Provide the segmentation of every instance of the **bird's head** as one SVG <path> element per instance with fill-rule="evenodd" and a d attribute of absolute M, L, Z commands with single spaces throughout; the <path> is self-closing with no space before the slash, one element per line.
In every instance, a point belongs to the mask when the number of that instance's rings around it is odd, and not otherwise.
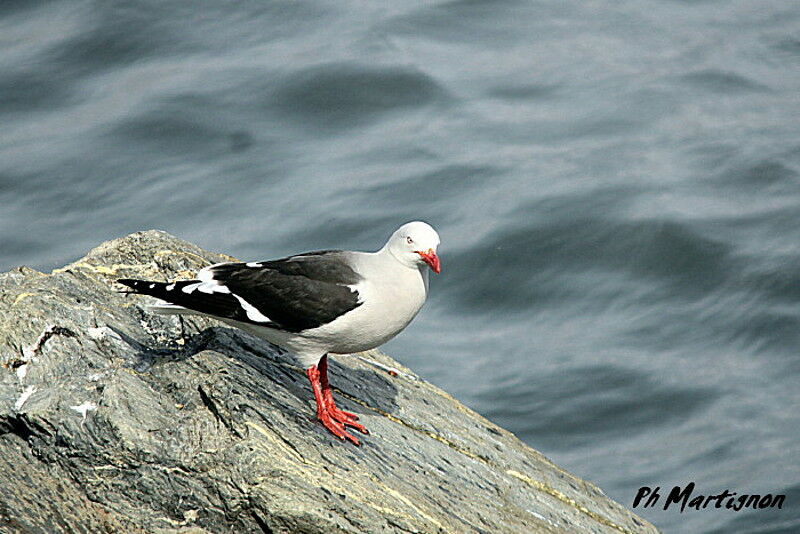
<path fill-rule="evenodd" d="M 395 258 L 410 267 L 414 267 L 426 264 L 436 273 L 440 273 L 440 260 L 436 253 L 440 240 L 436 231 L 428 224 L 420 221 L 413 221 L 405 224 L 395 231 L 389 240 L 386 246 Z"/>

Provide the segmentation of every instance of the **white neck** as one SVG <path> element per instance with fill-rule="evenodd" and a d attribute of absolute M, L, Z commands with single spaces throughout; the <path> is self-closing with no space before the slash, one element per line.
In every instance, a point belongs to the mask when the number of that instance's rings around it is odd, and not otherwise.
<path fill-rule="evenodd" d="M 420 263 L 413 258 L 410 262 L 408 257 L 403 254 L 396 251 L 387 243 L 383 248 L 375 253 L 392 259 L 401 265 L 410 269 L 421 269 Z"/>

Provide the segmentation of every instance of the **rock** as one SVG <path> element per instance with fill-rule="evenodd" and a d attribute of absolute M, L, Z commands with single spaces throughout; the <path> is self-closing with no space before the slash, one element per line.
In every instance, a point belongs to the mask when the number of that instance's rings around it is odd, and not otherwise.
<path fill-rule="evenodd" d="M 158 231 L 147 231 L 102 244 L 80 260 L 48 275 L 23 267 L 0 275 L 0 474 L 0 531 L 40 533 L 70 532 L 185 533 L 237 532 L 294 533 L 367 532 L 603 532 L 657 532 L 654 527 L 606 497 L 598 488 L 562 470 L 540 454 L 380 352 L 334 358 L 331 365 L 332 381 L 342 408 L 359 413 L 372 434 L 358 447 L 338 441 L 314 420 L 313 400 L 302 369 L 288 356 L 263 341 L 209 319 L 154 316 L 143 308 L 153 298 L 121 294 L 115 278 L 185 279 L 208 263 L 230 260 Z"/>

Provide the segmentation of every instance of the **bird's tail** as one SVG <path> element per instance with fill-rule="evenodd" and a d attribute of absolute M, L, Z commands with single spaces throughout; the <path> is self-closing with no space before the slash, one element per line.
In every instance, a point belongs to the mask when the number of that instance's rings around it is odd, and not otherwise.
<path fill-rule="evenodd" d="M 159 282 L 152 282 L 143 280 L 131 279 L 117 279 L 117 282 L 132 289 L 129 293 L 146 294 L 152 295 L 157 292 L 163 290 L 166 284 Z"/>
<path fill-rule="evenodd" d="M 147 306 L 148 311 L 161 315 L 208 315 L 220 317 L 236 318 L 236 312 L 240 309 L 238 300 L 233 296 L 227 293 L 211 290 L 210 292 L 205 290 L 204 282 L 200 280 L 184 280 L 172 282 L 163 282 L 129 279 L 119 279 L 117 282 L 130 288 L 130 293 L 149 295 L 168 302 L 168 304 Z"/>
<path fill-rule="evenodd" d="M 165 300 L 171 300 L 169 296 L 180 295 L 180 288 L 188 284 L 197 283 L 196 280 L 176 282 L 171 284 L 167 283 L 132 279 L 120 279 L 116 281 L 132 289 L 131 293 L 150 295 Z M 167 304 L 163 305 L 152 305 L 146 306 L 147 310 L 158 315 L 200 315 L 201 313 L 176 304 Z"/>

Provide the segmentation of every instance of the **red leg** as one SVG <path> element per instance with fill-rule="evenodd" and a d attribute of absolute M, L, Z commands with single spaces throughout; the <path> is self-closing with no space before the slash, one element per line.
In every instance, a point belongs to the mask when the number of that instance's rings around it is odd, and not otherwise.
<path fill-rule="evenodd" d="M 346 431 L 341 423 L 332 418 L 325 402 L 320 381 L 320 373 L 317 366 L 311 366 L 307 371 L 307 375 L 311 384 L 317 407 L 317 418 L 330 432 L 342 440 L 347 439 L 356 445 L 360 445 L 359 440 Z"/>
<path fill-rule="evenodd" d="M 328 369 L 328 359 L 326 354 L 320 360 L 318 366 L 320 374 L 320 381 L 324 399 L 330 411 L 337 412 L 337 415 L 353 421 L 358 420 L 357 415 L 349 412 L 343 411 L 337 408 L 334 401 L 331 388 L 329 384 L 327 371 Z"/>
<path fill-rule="evenodd" d="M 358 416 L 350 412 L 344 411 L 336 407 L 331 388 L 329 384 L 327 371 L 328 369 L 328 360 L 327 355 L 323 355 L 319 362 L 318 367 L 320 378 L 320 383 L 322 391 L 323 399 L 329 414 L 335 420 L 346 426 L 349 426 L 365 434 L 369 434 L 368 430 L 362 425 L 354 421 L 358 421 Z"/>

